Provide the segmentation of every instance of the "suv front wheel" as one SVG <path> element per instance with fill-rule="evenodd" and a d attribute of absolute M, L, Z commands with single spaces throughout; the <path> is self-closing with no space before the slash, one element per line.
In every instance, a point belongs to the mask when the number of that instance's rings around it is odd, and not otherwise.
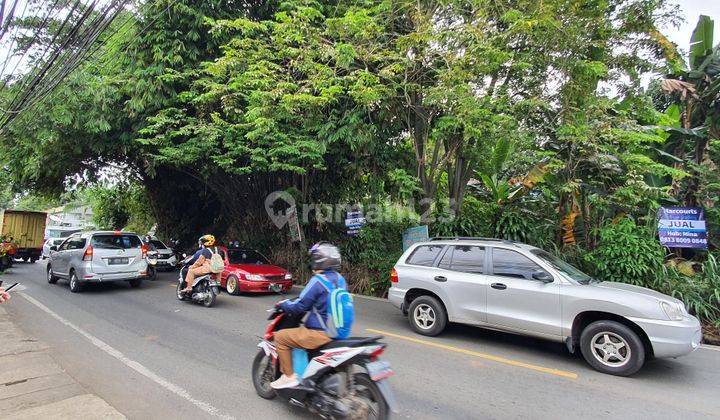
<path fill-rule="evenodd" d="M 619 322 L 607 320 L 602 320 L 591 323 L 583 330 L 580 340 L 580 347 L 584 358 L 592 367 L 601 372 L 619 376 L 630 376 L 637 372 L 643 365 L 645 361 L 645 347 L 639 336 L 629 327 Z"/>
<path fill-rule="evenodd" d="M 447 324 L 447 314 L 443 305 L 435 298 L 431 296 L 420 296 L 412 301 L 409 307 L 408 316 L 411 326 L 417 333 L 429 336 L 435 336 L 441 333 L 445 328 Z"/>
<path fill-rule="evenodd" d="M 58 277 L 54 275 L 54 273 L 51 266 L 48 263 L 47 272 L 47 280 L 49 284 L 56 284 L 58 280 Z"/>

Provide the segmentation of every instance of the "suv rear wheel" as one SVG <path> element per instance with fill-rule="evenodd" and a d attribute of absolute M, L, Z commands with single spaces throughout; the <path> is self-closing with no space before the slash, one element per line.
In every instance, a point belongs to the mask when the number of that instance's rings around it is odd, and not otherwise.
<path fill-rule="evenodd" d="M 443 305 L 435 298 L 431 296 L 420 296 L 412 301 L 409 307 L 408 316 L 411 326 L 417 333 L 429 336 L 435 336 L 441 333 L 445 328 L 447 324 L 447 314 Z"/>
<path fill-rule="evenodd" d="M 643 365 L 645 361 L 645 347 L 639 336 L 630 327 L 615 321 L 604 320 L 591 323 L 583 330 L 580 340 L 580 348 L 585 359 L 592 367 L 601 372 L 619 376 L 629 376 L 637 372 Z"/>

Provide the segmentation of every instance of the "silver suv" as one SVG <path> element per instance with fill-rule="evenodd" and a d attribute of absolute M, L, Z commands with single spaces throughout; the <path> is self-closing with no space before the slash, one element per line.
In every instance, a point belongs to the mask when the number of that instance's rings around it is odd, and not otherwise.
<path fill-rule="evenodd" d="M 142 281 L 147 275 L 147 264 L 146 259 L 147 249 L 143 244 L 139 236 L 133 233 L 106 231 L 97 231 L 73 234 L 58 246 L 52 246 L 47 267 L 47 279 L 50 284 L 56 283 L 60 278 L 69 280 L 71 293 L 81 292 L 83 284 L 118 281 L 128 281 L 132 287 L 139 287 Z"/>
<path fill-rule="evenodd" d="M 596 281 L 576 268 L 551 254 L 538 248 L 517 242 L 479 238 L 440 238 L 412 245 L 399 259 L 392 272 L 389 300 L 408 316 L 411 327 L 420 334 L 431 336 L 439 335 L 450 321 L 564 342 L 572 353 L 579 348 L 587 362 L 594 368 L 604 373 L 627 376 L 637 372 L 649 357 L 676 357 L 688 354 L 699 347 L 702 336 L 699 320 L 689 314 L 681 301 L 649 289 L 622 283 Z"/>

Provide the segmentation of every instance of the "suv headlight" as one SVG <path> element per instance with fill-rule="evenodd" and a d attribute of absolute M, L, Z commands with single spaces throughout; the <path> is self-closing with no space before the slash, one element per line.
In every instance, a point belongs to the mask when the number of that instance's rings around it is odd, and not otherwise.
<path fill-rule="evenodd" d="M 683 311 L 680 305 L 675 304 L 668 302 L 662 301 L 661 306 L 664 312 L 669 319 L 675 321 L 679 321 L 683 319 Z"/>
<path fill-rule="evenodd" d="M 263 276 L 255 274 L 246 274 L 245 277 L 247 280 L 254 281 L 261 281 L 263 280 Z"/>

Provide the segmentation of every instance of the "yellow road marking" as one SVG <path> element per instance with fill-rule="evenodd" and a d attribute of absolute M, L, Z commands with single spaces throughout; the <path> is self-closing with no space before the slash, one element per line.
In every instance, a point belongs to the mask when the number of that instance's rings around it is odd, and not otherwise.
<path fill-rule="evenodd" d="M 579 376 L 575 373 L 565 371 L 517 361 L 498 356 L 477 352 L 456 347 L 410 337 L 374 329 L 366 329 L 366 331 L 412 342 L 449 351 L 463 354 L 497 362 L 500 363 L 532 370 L 553 375 L 576 380 Z"/>

